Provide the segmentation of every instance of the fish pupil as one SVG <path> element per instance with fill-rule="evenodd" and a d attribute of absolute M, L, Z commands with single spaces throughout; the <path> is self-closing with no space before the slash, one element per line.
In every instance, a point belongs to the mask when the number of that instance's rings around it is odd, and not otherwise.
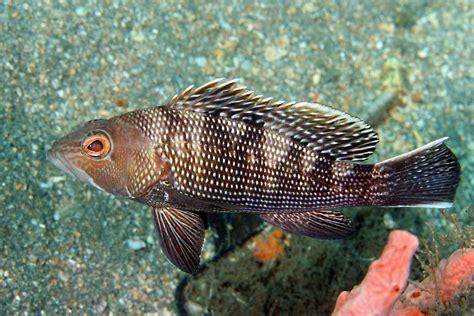
<path fill-rule="evenodd" d="M 103 150 L 103 146 L 104 147 L 102 142 L 98 140 L 96 140 L 89 144 L 87 148 L 91 151 L 95 152 L 99 152 Z"/>

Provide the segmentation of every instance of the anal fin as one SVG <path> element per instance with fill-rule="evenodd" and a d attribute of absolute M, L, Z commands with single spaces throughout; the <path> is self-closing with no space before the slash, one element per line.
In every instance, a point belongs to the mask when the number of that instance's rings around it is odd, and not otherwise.
<path fill-rule="evenodd" d="M 323 210 L 317 210 L 319 211 L 299 212 L 293 212 L 263 213 L 259 214 L 262 220 L 271 224 L 277 226 L 290 233 L 321 239 L 342 239 L 347 238 L 354 234 L 355 230 L 352 225 L 351 221 L 340 212 Z"/>
<path fill-rule="evenodd" d="M 163 251 L 169 260 L 180 269 L 188 273 L 194 273 L 198 270 L 201 250 L 203 243 L 205 226 L 203 218 L 200 214 L 168 207 L 162 208 L 153 208 L 152 211 L 155 227 Z"/>

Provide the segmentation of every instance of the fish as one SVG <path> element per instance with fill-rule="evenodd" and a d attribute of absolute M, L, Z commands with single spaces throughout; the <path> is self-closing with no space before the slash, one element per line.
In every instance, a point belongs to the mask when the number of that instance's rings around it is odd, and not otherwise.
<path fill-rule="evenodd" d="M 155 229 L 163 252 L 172 264 L 185 272 L 193 274 L 199 272 L 200 256 L 207 226 L 206 214 L 212 212 L 243 212 L 257 214 L 263 221 L 276 226 L 290 233 L 321 239 L 342 239 L 351 237 L 355 232 L 352 222 L 337 209 L 366 206 L 448 208 L 452 206 L 460 176 L 460 166 L 455 155 L 445 144 L 447 136 L 409 152 L 374 164 L 363 163 L 375 150 L 378 139 L 377 133 L 363 120 L 321 103 L 275 101 L 257 94 L 234 80 L 216 79 L 196 88 L 191 86 L 162 105 L 128 112 L 109 119 L 99 119 L 88 122 L 81 128 L 56 141 L 48 152 L 48 159 L 62 171 L 105 192 L 150 206 Z"/>

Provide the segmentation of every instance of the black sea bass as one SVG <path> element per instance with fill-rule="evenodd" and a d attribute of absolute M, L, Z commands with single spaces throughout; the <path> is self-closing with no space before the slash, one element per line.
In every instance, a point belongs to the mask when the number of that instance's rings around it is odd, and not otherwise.
<path fill-rule="evenodd" d="M 157 233 L 164 252 L 171 262 L 184 271 L 191 273 L 197 272 L 204 236 L 206 212 L 255 212 L 265 221 L 292 233 L 323 239 L 335 239 L 349 237 L 354 231 L 350 221 L 334 209 L 357 206 L 422 207 L 446 208 L 451 206 L 459 180 L 460 168 L 455 155 L 444 145 L 445 137 L 406 154 L 372 165 L 353 163 L 365 159 L 374 152 L 378 138 L 373 129 L 361 120 L 327 106 L 315 103 L 275 102 L 235 85 L 236 81 L 214 80 L 196 89 L 190 87 L 163 106 L 130 112 L 107 120 L 95 120 L 88 123 L 80 130 L 66 136 L 55 143 L 48 154 L 49 159 L 63 171 L 112 194 L 141 202 L 151 207 Z"/>

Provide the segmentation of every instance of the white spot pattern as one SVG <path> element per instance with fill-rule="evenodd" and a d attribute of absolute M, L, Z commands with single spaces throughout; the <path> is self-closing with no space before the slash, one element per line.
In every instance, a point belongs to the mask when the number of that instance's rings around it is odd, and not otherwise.
<path fill-rule="evenodd" d="M 174 184 L 177 190 L 191 197 L 226 205 L 237 205 L 243 211 L 273 211 L 323 209 L 359 204 L 365 190 L 363 185 L 372 180 L 371 169 L 361 176 L 351 163 L 332 160 L 296 143 L 292 140 L 273 131 L 223 117 L 216 117 L 204 113 L 156 108 L 140 112 L 143 131 L 149 136 L 158 147 L 163 147 L 164 156 L 170 161 Z"/>

